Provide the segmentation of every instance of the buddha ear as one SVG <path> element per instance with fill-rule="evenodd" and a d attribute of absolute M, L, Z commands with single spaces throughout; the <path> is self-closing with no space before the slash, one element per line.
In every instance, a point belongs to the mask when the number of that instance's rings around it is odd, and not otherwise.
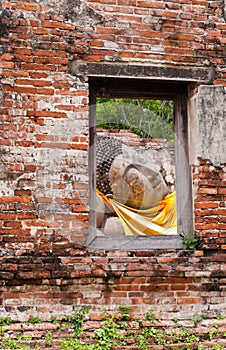
<path fill-rule="evenodd" d="M 127 165 L 124 169 L 124 170 L 122 174 L 122 178 L 126 177 L 127 174 L 130 169 L 135 169 L 139 171 L 136 166 L 135 164 L 131 164 Z"/>

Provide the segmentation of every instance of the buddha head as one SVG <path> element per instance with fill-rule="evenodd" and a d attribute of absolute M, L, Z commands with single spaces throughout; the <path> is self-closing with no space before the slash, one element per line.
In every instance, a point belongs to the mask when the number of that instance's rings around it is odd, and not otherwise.
<path fill-rule="evenodd" d="M 123 145 L 121 154 L 115 157 L 115 158 L 111 165 L 109 172 L 109 180 L 114 198 L 119 202 L 135 209 L 147 209 L 159 205 L 160 201 L 167 195 L 168 189 L 161 175 L 154 164 L 153 164 L 148 157 L 138 153 L 127 146 Z"/>

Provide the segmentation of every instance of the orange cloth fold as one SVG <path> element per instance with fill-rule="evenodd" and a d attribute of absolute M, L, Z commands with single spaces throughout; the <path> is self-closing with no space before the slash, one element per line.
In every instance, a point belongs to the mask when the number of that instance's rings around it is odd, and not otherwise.
<path fill-rule="evenodd" d="M 177 234 L 177 226 L 176 203 L 176 191 L 168 195 L 162 200 L 158 206 L 149 209 L 139 210 L 132 208 L 120 203 L 114 199 L 110 197 L 106 196 L 97 190 L 97 192 L 101 197 L 106 205 L 113 211 L 117 214 L 123 226 L 125 235 L 129 236 L 130 235 L 170 235 Z"/>

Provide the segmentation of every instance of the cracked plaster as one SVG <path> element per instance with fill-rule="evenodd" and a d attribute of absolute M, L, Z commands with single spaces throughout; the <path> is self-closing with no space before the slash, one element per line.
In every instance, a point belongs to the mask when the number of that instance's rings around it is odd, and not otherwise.
<path fill-rule="evenodd" d="M 189 114 L 190 118 L 189 122 L 190 142 L 190 164 L 196 164 L 199 157 L 210 160 L 216 167 L 226 163 L 226 141 L 226 94 L 223 86 L 216 86 L 210 85 L 206 86 L 202 85 L 198 87 L 198 91 L 190 100 L 189 108 L 190 110 Z"/>
<path fill-rule="evenodd" d="M 104 22 L 104 17 L 98 13 L 94 11 L 91 7 L 87 6 L 86 1 L 84 0 L 37 0 L 42 2 L 42 4 L 52 9 L 53 12 L 59 15 L 63 15 L 67 20 L 73 23 L 78 27 L 85 27 L 94 26 L 99 23 Z"/>

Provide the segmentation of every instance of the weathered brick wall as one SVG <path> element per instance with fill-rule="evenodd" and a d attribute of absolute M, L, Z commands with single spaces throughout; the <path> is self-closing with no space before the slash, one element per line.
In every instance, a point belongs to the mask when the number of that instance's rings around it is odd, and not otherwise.
<path fill-rule="evenodd" d="M 72 61 L 122 63 L 184 67 L 206 67 L 210 73 L 208 84 L 226 86 L 225 53 L 225 37 L 226 27 L 222 1 L 193 0 L 167 1 L 115 0 L 97 1 L 77 1 L 72 9 L 70 1 L 47 0 L 40 2 L 33 0 L 1 1 L 0 31 L 1 37 L 0 87 L 1 117 L 0 143 L 1 149 L 0 191 L 1 292 L 0 303 L 0 318 L 9 314 L 20 320 L 39 313 L 46 320 L 52 314 L 72 312 L 78 305 L 93 305 L 94 311 L 103 306 L 110 308 L 121 304 L 132 305 L 135 312 L 143 312 L 152 307 L 166 319 L 170 313 L 176 317 L 185 318 L 190 314 L 204 310 L 216 313 L 225 309 L 225 248 L 225 152 L 217 162 L 212 160 L 211 147 L 209 153 L 194 151 L 193 173 L 195 228 L 200 239 L 200 252 L 188 253 L 178 251 L 122 252 L 89 251 L 85 247 L 88 225 L 88 78 L 69 74 L 68 64 Z M 221 117 L 225 117 L 224 99 L 218 108 L 214 123 L 216 131 L 218 111 L 223 111 Z M 219 147 L 223 148 L 222 126 Z M 199 87 L 192 93 L 199 95 Z"/>
<path fill-rule="evenodd" d="M 1 268 L 6 286 L 2 287 L 2 302 L 5 315 L 12 315 L 14 319 L 22 321 L 40 314 L 43 321 L 48 321 L 51 315 L 58 316 L 68 312 L 72 312 L 78 307 L 92 305 L 93 312 L 101 314 L 105 305 L 110 311 L 122 305 L 131 305 L 136 315 L 144 313 L 153 308 L 160 318 L 167 319 L 176 317 L 185 320 L 202 311 L 212 315 L 224 312 L 226 306 L 225 299 L 225 254 L 216 252 L 205 254 L 201 251 L 194 252 L 180 251 L 137 251 L 125 252 L 83 251 L 75 249 L 67 255 L 51 256 L 37 256 L 29 255 L 17 257 L 1 257 Z"/>
<path fill-rule="evenodd" d="M 190 141 L 190 163 L 193 164 L 193 181 L 195 230 L 197 237 L 199 237 L 201 246 L 206 249 L 220 249 L 225 250 L 226 234 L 225 216 L 226 212 L 225 205 L 226 182 L 225 153 L 225 131 L 226 95 L 221 86 L 203 86 L 195 97 L 190 99 L 191 110 L 190 119 L 190 128 L 192 135 Z M 197 114 L 194 119 L 192 110 L 195 109 Z M 199 131 L 198 134 L 194 129 Z"/>
<path fill-rule="evenodd" d="M 200 239 L 200 244 L 206 249 L 220 249 L 225 250 L 226 246 L 226 222 L 225 195 L 226 191 L 225 184 L 225 180 L 226 176 L 225 171 L 225 166 L 224 168 L 213 166 L 210 161 L 206 161 L 200 160 L 200 166 L 194 173 L 194 182 L 198 188 L 197 195 L 195 199 L 195 207 L 194 211 L 195 215 L 195 228 L 197 237 Z"/>

